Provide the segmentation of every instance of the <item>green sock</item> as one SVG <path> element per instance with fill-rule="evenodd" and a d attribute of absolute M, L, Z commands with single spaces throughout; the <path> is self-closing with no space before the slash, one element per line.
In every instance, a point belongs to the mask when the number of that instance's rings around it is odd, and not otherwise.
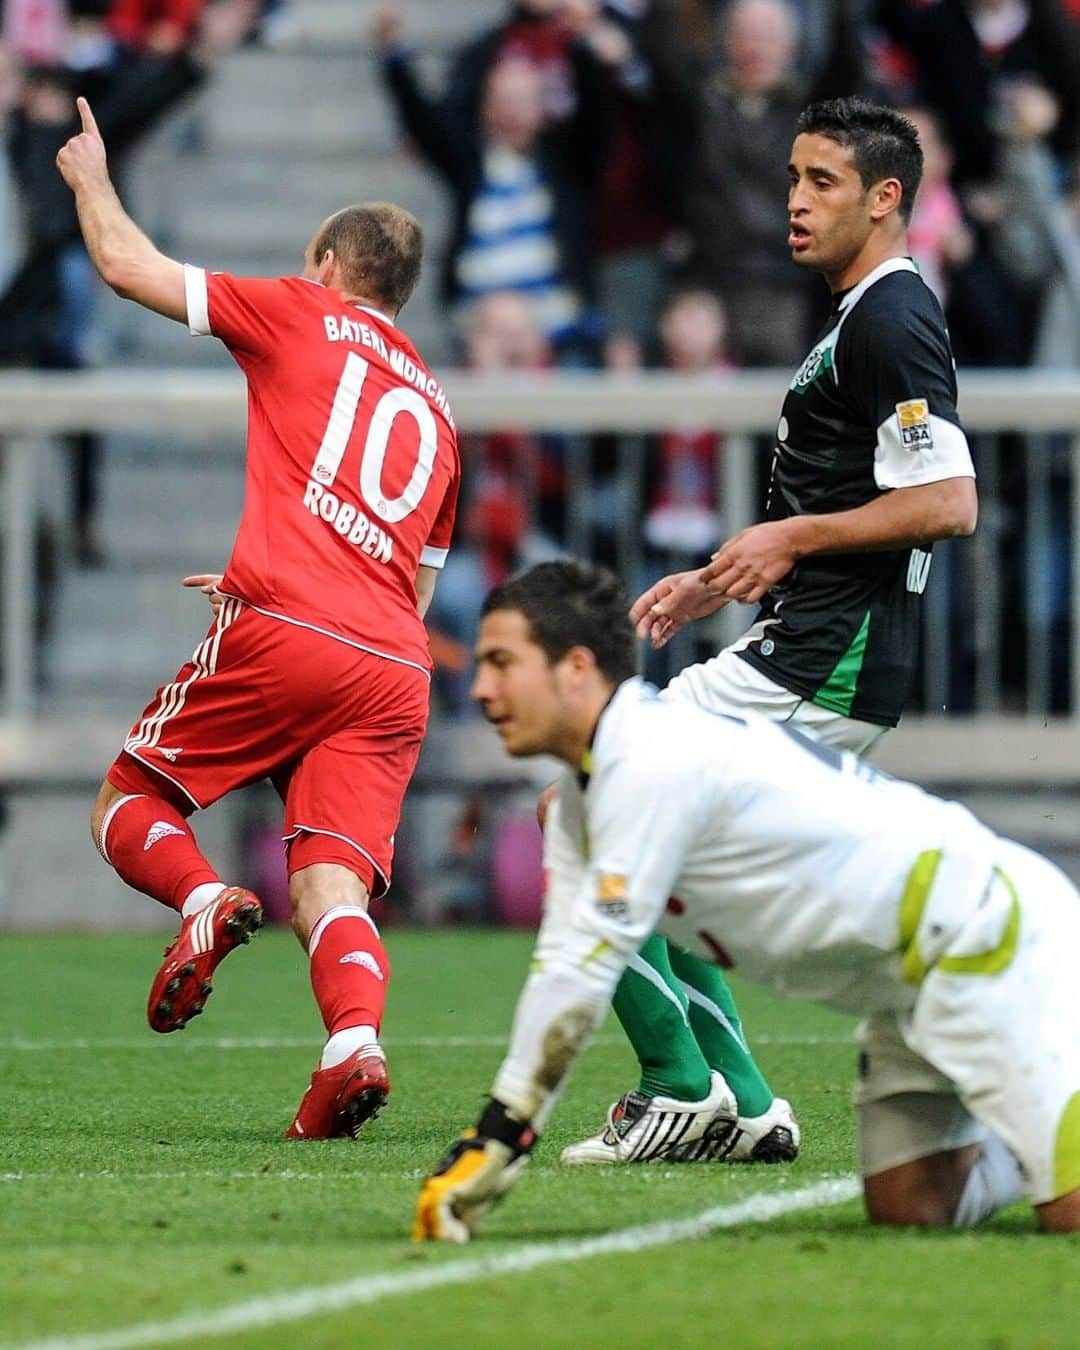
<path fill-rule="evenodd" d="M 640 1091 L 649 1096 L 667 1096 L 683 1101 L 698 1101 L 707 1096 L 711 1088 L 710 1070 L 687 1019 L 687 997 L 672 969 L 666 939 L 654 935 L 642 947 L 638 956 L 624 973 L 617 988 L 612 1005 L 641 1065 Z"/>
<path fill-rule="evenodd" d="M 708 1065 L 723 1074 L 736 1097 L 740 1115 L 752 1117 L 763 1114 L 773 1102 L 774 1094 L 750 1053 L 733 996 L 719 968 L 674 945 L 669 946 L 669 963 L 675 977 L 681 981 L 689 998 L 688 1019 L 697 1043 Z"/>

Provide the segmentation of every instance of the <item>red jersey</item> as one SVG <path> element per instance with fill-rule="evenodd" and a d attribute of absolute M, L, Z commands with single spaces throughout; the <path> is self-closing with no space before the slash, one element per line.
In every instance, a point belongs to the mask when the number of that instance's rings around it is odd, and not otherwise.
<path fill-rule="evenodd" d="M 196 334 L 213 334 L 224 342 L 248 379 L 248 412 L 245 501 L 235 543 L 220 589 L 270 616 L 309 627 L 382 656 L 431 670 L 427 633 L 416 609 L 418 565 L 443 566 L 450 542 L 461 475 L 455 425 L 444 393 L 403 333 L 385 315 L 345 300 L 338 292 L 302 278 L 245 279 L 185 267 L 189 329 Z"/>

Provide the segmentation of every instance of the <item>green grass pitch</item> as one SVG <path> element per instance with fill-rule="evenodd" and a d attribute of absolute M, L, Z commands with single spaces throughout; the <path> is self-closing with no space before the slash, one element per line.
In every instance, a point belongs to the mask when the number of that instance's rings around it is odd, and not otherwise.
<path fill-rule="evenodd" d="M 181 1034 L 158 1038 L 145 1027 L 143 1001 L 161 946 L 154 937 L 60 935 L 0 937 L 4 1016 L 0 1020 L 0 1350 L 47 1341 L 58 1350 L 171 1343 L 225 1347 L 820 1347 L 1080 1347 L 1080 1240 L 1041 1238 L 1023 1206 L 974 1234 L 869 1230 L 857 1200 L 785 1213 L 785 1199 L 829 1178 L 850 1177 L 854 1164 L 851 1025 L 847 1018 L 736 985 L 747 1027 L 774 1087 L 796 1103 L 805 1132 L 803 1155 L 791 1168 L 710 1165 L 564 1170 L 557 1163 L 560 1147 L 598 1124 L 605 1104 L 634 1081 L 630 1055 L 612 1022 L 585 1056 L 521 1185 L 469 1248 L 415 1249 L 407 1237 L 419 1177 L 478 1111 L 497 1065 L 530 949 L 530 935 L 497 932 L 387 931 L 394 976 L 385 1028 L 394 1092 L 387 1109 L 358 1142 L 286 1143 L 281 1137 L 314 1063 L 322 1037 L 301 954 L 288 934 L 268 931 L 225 963 L 207 1014 Z M 581 1244 L 611 1231 L 687 1218 L 759 1196 L 776 1197 L 780 1215 L 643 1250 L 590 1253 Z M 328 1308 L 319 1289 L 370 1282 L 367 1304 Z M 538 1245 L 549 1263 L 522 1274 L 497 1267 Z M 306 1303 L 302 1318 L 285 1321 L 272 1301 L 292 1292 Z M 436 1283 L 442 1266 L 469 1264 L 459 1284 Z"/>

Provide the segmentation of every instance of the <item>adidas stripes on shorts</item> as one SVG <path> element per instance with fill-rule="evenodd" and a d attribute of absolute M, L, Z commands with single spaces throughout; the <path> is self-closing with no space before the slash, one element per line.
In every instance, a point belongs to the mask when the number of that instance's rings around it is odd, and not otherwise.
<path fill-rule="evenodd" d="M 263 615 L 235 599 L 227 599 L 204 640 L 171 682 L 161 687 L 132 728 L 107 777 L 120 790 L 165 795 L 183 814 L 209 805 L 231 790 L 269 777 L 285 803 L 283 835 L 288 842 L 290 872 L 319 861 L 337 862 L 353 869 L 377 896 L 389 887 L 394 838 L 404 794 L 415 767 L 427 721 L 430 689 L 427 672 L 288 622 Z"/>

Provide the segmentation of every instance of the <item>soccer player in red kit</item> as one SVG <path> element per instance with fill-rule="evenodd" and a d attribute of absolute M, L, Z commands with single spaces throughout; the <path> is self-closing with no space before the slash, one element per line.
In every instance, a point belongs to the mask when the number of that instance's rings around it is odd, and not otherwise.
<path fill-rule="evenodd" d="M 395 828 L 426 725 L 431 664 L 423 618 L 451 540 L 460 471 L 454 422 L 443 391 L 393 320 L 415 287 L 423 249 L 420 227 L 407 210 L 384 203 L 348 207 L 323 222 L 306 250 L 302 277 L 247 280 L 183 265 L 162 255 L 126 214 L 109 180 L 104 145 L 87 103 L 79 99 L 82 129 L 58 154 L 58 168 L 74 193 L 86 248 L 103 279 L 119 294 L 224 342 L 248 379 L 248 434 L 244 509 L 208 635 L 174 679 L 159 690 L 129 734 L 98 795 L 90 822 L 97 847 L 124 881 L 181 913 L 182 927 L 151 987 L 147 1015 L 154 1030 L 170 1033 L 202 1011 L 217 963 L 259 927 L 262 908 L 253 893 L 224 885 L 197 845 L 187 818 L 234 788 L 269 776 L 283 800 L 293 928 L 309 956 L 311 983 L 329 1037 L 288 1136 L 314 1139 L 354 1133 L 385 1101 L 390 1085 L 378 1036 L 390 966 L 367 902 L 388 888 Z"/>

